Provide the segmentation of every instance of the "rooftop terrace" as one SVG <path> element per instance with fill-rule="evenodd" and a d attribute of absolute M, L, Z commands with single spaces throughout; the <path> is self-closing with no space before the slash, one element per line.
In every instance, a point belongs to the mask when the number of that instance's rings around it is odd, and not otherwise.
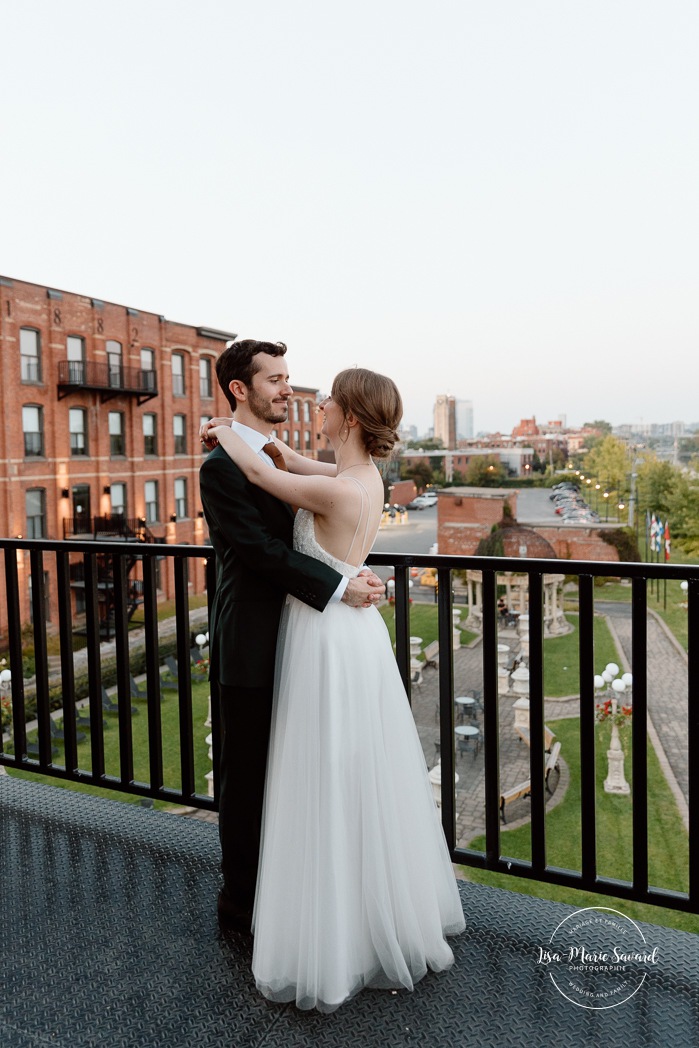
<path fill-rule="evenodd" d="M 0 776 L 0 877 L 4 899 L 0 941 L 3 959 L 0 1043 L 8 1048 L 181 1048 L 347 1046 L 476 1046 L 510 1048 L 646 1046 L 689 1048 L 699 1043 L 699 962 L 695 935 L 643 925 L 647 942 L 658 949 L 660 963 L 628 1002 L 605 1011 L 576 1006 L 561 994 L 537 957 L 571 907 L 460 882 L 467 930 L 453 940 L 456 963 L 448 973 L 428 974 L 413 992 L 364 991 L 331 1016 L 300 1012 L 292 1005 L 273 1005 L 257 993 L 250 971 L 251 945 L 236 934 L 221 935 L 215 917 L 219 853 L 215 824 Z"/>

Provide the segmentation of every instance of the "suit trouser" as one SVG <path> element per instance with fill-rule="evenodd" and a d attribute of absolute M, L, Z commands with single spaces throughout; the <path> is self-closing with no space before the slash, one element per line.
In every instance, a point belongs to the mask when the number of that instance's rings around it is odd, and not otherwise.
<path fill-rule="evenodd" d="M 220 685 L 221 743 L 219 823 L 224 889 L 232 904 L 244 911 L 252 911 L 254 899 L 260 847 L 262 813 L 273 694 L 273 688 L 249 688 Z"/>

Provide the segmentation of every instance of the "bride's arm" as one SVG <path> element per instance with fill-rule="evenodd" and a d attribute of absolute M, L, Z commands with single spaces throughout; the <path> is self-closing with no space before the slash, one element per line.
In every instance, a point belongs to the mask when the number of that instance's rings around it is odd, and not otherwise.
<path fill-rule="evenodd" d="M 287 468 L 290 472 L 302 475 L 322 475 L 332 477 L 336 476 L 336 465 L 333 463 L 317 461 L 299 454 L 277 438 L 275 442 L 284 457 Z M 223 426 L 230 426 L 232 420 L 222 417 L 215 417 L 202 424 L 199 432 L 201 443 L 211 450 L 215 447 L 218 441 L 213 432 L 216 428 Z"/>
<path fill-rule="evenodd" d="M 324 462 L 305 457 L 278 439 L 274 441 L 283 455 L 288 470 L 292 473 L 305 476 L 318 475 L 335 477 L 337 470 L 335 463 Z"/>
<path fill-rule="evenodd" d="M 250 482 L 285 502 L 323 515 L 337 500 L 340 489 L 336 486 L 343 483 L 333 477 L 321 475 L 304 476 L 267 466 L 255 452 L 229 426 L 217 426 L 209 431 L 211 436 L 215 437 L 222 448 L 242 471 Z"/>

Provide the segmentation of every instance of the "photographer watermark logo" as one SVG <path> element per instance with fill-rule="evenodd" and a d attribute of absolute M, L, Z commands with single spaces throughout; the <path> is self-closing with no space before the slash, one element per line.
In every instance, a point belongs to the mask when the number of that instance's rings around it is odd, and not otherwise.
<path fill-rule="evenodd" d="M 554 931 L 547 946 L 538 946 L 536 963 L 545 967 L 554 985 L 566 999 L 581 1007 L 591 1009 L 607 1009 L 621 1005 L 633 996 L 659 962 L 658 948 L 649 944 L 638 925 L 619 911 L 604 907 L 581 909 L 565 918 Z"/>

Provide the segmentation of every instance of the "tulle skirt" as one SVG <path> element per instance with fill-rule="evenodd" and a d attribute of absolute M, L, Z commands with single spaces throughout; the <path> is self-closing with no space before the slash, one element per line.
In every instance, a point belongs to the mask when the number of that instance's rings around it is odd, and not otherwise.
<path fill-rule="evenodd" d="M 385 625 L 377 609 L 354 610 L 343 604 L 331 605 L 322 615 L 289 596 L 280 628 L 275 695 L 264 810 L 262 843 L 254 915 L 253 971 L 259 990 L 270 999 L 331 1012 L 364 986 L 411 989 L 429 968 L 438 972 L 451 966 L 454 956 L 444 936 L 464 929 L 463 912 L 418 737 Z"/>

